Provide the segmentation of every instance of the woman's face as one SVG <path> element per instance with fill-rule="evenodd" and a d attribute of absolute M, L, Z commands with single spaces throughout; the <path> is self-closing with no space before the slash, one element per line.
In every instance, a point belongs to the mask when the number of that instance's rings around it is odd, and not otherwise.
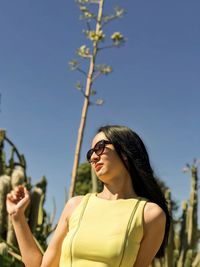
<path fill-rule="evenodd" d="M 91 165 L 95 172 L 98 177 L 104 182 L 110 178 L 117 176 L 123 173 L 126 169 L 122 161 L 119 156 L 115 150 L 113 145 L 111 144 L 106 144 L 104 149 L 101 155 L 98 156 L 95 152 L 92 153 L 91 158 Z M 103 132 L 99 132 L 94 138 L 92 144 L 92 149 L 99 141 L 104 140 L 108 140 Z"/>

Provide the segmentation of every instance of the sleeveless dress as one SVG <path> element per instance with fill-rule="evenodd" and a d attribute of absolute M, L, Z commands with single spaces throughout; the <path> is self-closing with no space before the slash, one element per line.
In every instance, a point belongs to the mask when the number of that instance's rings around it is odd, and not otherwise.
<path fill-rule="evenodd" d="M 63 241 L 59 267 L 133 267 L 136 260 L 143 234 L 143 211 L 147 200 L 142 198 L 121 199 L 113 200 L 108 200 L 97 197 L 95 193 L 88 193 L 82 198 L 81 202 L 73 212 L 69 221 L 69 231 Z"/>

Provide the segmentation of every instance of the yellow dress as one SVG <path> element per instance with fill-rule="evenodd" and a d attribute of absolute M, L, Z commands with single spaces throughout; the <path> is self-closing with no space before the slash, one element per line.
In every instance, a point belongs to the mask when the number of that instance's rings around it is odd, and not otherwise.
<path fill-rule="evenodd" d="M 69 231 L 63 241 L 60 262 L 60 267 L 133 267 L 136 260 L 143 234 L 143 210 L 147 201 L 141 198 L 137 198 L 112 200 L 108 200 L 97 197 L 95 193 L 88 193 L 83 198 L 81 202 L 72 214 L 69 223 Z"/>

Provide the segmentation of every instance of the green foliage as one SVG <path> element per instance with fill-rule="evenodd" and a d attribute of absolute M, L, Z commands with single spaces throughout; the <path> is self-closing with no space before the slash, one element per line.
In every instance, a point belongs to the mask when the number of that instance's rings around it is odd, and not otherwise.
<path fill-rule="evenodd" d="M 84 163 L 79 166 L 77 174 L 77 178 L 75 190 L 75 194 L 78 195 L 84 195 L 88 192 L 91 192 L 92 185 L 91 181 L 91 177 L 90 164 L 86 163 Z"/>
<path fill-rule="evenodd" d="M 80 165 L 78 169 L 77 176 L 77 180 L 75 190 L 75 194 L 78 195 L 84 195 L 89 192 L 92 192 L 92 186 L 91 169 L 91 165 L 88 163 L 87 162 L 80 164 Z M 99 191 L 102 189 L 102 185 L 103 186 L 101 181 L 97 180 L 97 191 Z"/>
<path fill-rule="evenodd" d="M 3 267 L 24 267 L 24 264 L 22 262 L 18 261 L 13 257 L 9 255 L 5 255 L 5 256 L 0 255 L 0 266 Z"/>

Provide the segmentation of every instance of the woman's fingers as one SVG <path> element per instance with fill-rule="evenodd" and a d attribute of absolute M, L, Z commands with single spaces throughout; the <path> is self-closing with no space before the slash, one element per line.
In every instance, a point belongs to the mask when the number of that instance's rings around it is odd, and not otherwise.
<path fill-rule="evenodd" d="M 29 194 L 28 190 L 24 187 L 20 185 L 20 186 L 17 187 L 8 194 L 7 195 L 7 199 L 16 204 L 21 201 L 21 200 L 25 198 L 27 200 L 28 197 L 29 199 Z"/>
<path fill-rule="evenodd" d="M 14 201 L 13 197 L 11 193 L 7 194 L 7 200 L 11 201 L 12 203 Z"/>
<path fill-rule="evenodd" d="M 11 201 L 11 202 L 15 202 L 16 201 L 16 197 L 13 191 L 12 191 L 8 194 L 7 195 L 7 199 Z"/>
<path fill-rule="evenodd" d="M 25 211 L 30 201 L 29 193 L 27 189 L 23 186 L 17 186 L 17 187 L 13 189 L 10 193 L 7 194 L 7 203 L 6 201 L 7 206 L 7 210 L 9 214 L 20 214 Z"/>
<path fill-rule="evenodd" d="M 19 204 L 16 206 L 20 205 L 20 207 L 26 207 L 29 203 L 29 196 L 27 196 L 23 197 L 20 201 L 20 202 L 16 203 Z"/>
<path fill-rule="evenodd" d="M 13 190 L 10 192 L 11 196 L 10 198 L 12 202 L 17 203 L 18 202 L 18 198 L 16 194 L 15 190 Z"/>

